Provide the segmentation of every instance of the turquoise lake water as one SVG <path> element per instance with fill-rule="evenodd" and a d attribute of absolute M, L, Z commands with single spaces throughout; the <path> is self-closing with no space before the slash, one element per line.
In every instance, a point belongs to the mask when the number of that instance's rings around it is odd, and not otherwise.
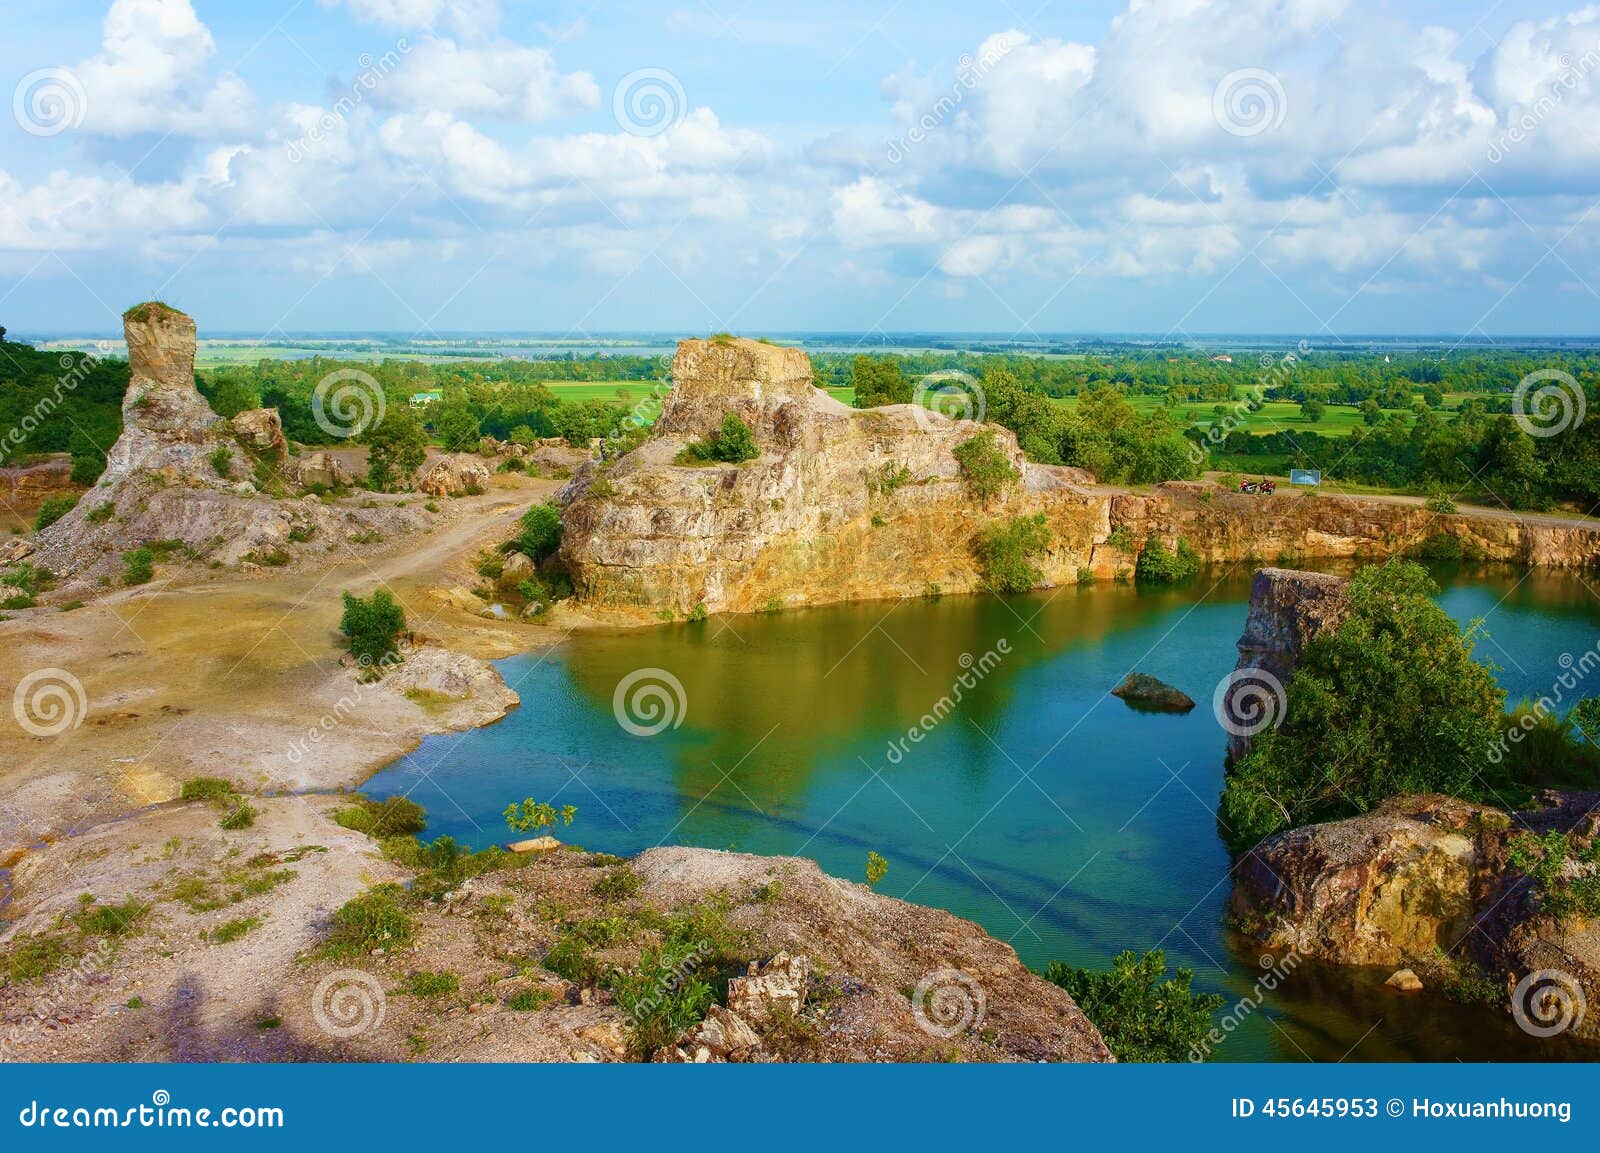
<path fill-rule="evenodd" d="M 811 857 L 832 874 L 860 881 L 869 849 L 890 862 L 879 891 L 967 916 L 1015 947 L 1026 964 L 1107 965 L 1119 950 L 1159 948 L 1233 1003 L 1257 990 L 1260 951 L 1224 928 L 1229 859 L 1215 828 L 1226 738 L 1211 710 L 1212 691 L 1233 666 L 1249 593 L 1244 570 L 1170 592 L 1101 585 L 1012 598 L 972 597 L 862 604 L 578 636 L 556 648 L 506 659 L 497 666 L 523 702 L 505 721 L 474 732 L 436 736 L 367 783 L 369 796 L 409 795 L 429 811 L 429 836 L 449 834 L 477 848 L 508 839 L 500 810 L 527 795 L 580 809 L 564 839 L 622 855 L 663 843 Z M 1455 1006 L 1432 994 L 1406 998 L 1380 987 L 1387 974 L 1300 965 L 1230 1031 L 1213 1060 L 1555 1059 L 1568 1051 L 1523 1035 L 1505 1015 Z M 1600 643 L 1600 600 L 1578 575 L 1492 570 L 1439 575 L 1443 606 L 1458 620 L 1486 617 L 1488 636 L 1478 644 L 1512 698 L 1546 694 L 1571 658 Z M 1199 707 L 1183 716 L 1138 713 L 1107 692 L 1130 670 L 1150 673 L 1186 691 Z M 669 685 L 659 703 L 678 723 L 646 736 L 662 715 L 647 712 L 650 684 Z M 969 687 L 946 716 L 931 715 L 966 672 Z M 632 684 L 634 709 L 613 710 L 619 684 L 644 669 Z"/>

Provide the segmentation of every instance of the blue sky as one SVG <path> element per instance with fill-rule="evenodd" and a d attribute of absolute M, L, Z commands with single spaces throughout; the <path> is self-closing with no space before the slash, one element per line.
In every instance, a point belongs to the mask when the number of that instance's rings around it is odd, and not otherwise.
<path fill-rule="evenodd" d="M 156 294 L 193 313 L 207 331 L 381 330 L 423 334 L 468 330 L 850 331 L 1153 332 L 1596 334 L 1600 318 L 1600 8 L 1523 3 L 1363 3 L 1358 0 L 1139 0 L 1133 3 L 818 3 L 521 4 L 508 0 L 303 0 L 299 3 L 106 0 L 31 5 L 8 13 L 0 60 L 14 115 L 0 120 L 0 322 L 16 332 L 111 330 L 126 304 Z"/>

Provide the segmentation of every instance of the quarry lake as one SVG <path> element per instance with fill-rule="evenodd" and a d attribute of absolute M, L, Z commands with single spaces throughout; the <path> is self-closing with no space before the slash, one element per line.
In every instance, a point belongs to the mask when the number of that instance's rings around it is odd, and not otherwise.
<path fill-rule="evenodd" d="M 1006 599 L 985 596 L 870 603 L 577 635 L 556 649 L 506 659 L 498 667 L 523 704 L 498 725 L 432 738 L 366 784 L 369 796 L 409 795 L 429 811 L 428 837 L 448 834 L 477 848 L 509 839 L 500 811 L 523 796 L 579 808 L 575 823 L 557 834 L 592 849 L 628 854 L 662 843 L 809 857 L 836 876 L 861 881 L 869 849 L 890 863 L 878 891 L 972 918 L 1037 969 L 1053 960 L 1105 967 L 1120 950 L 1165 949 L 1169 963 L 1193 968 L 1197 988 L 1224 993 L 1230 1010 L 1268 975 L 1256 947 L 1225 929 L 1229 859 L 1215 827 L 1226 737 L 1211 709 L 1213 690 L 1233 667 L 1250 590 L 1245 568 L 1158 593 L 1123 585 L 1066 588 Z M 1458 1006 L 1432 992 L 1410 997 L 1381 987 L 1388 971 L 1342 971 L 1302 962 L 1230 1030 L 1211 1056 L 1219 1060 L 1553 1059 L 1563 1052 L 1521 1033 L 1504 1013 Z M 1600 601 L 1576 573 L 1438 569 L 1443 605 L 1458 621 L 1487 618 L 1477 655 L 1493 663 L 1511 701 L 1548 693 L 1571 659 L 1600 643 Z M 1185 690 L 1198 704 L 1188 715 L 1137 713 L 1108 691 L 1135 669 Z"/>

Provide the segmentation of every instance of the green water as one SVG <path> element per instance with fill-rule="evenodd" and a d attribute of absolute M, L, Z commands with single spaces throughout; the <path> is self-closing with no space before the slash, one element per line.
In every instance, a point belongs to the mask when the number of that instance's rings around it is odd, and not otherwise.
<path fill-rule="evenodd" d="M 523 702 L 504 722 L 474 732 L 434 737 L 368 783 L 371 795 L 409 794 L 430 812 L 429 830 L 481 846 L 507 839 L 499 811 L 524 795 L 579 808 L 569 839 L 624 855 L 661 843 L 812 857 L 834 875 L 860 880 L 869 849 L 890 861 L 879 891 L 967 916 L 1016 948 L 1024 962 L 1106 965 L 1119 950 L 1159 947 L 1232 1004 L 1258 991 L 1259 951 L 1223 928 L 1229 862 L 1213 815 L 1222 780 L 1225 737 L 1211 711 L 1212 690 L 1233 666 L 1249 593 L 1244 570 L 1173 592 L 1098 585 L 1013 598 L 977 597 L 854 605 L 577 637 L 558 648 L 507 659 L 498 666 Z M 1385 973 L 1339 971 L 1302 963 L 1247 1013 L 1212 1055 L 1221 1060 L 1549 1059 L 1572 1055 L 1557 1043 L 1527 1038 L 1503 1015 L 1458 1007 L 1430 994 L 1406 998 L 1380 988 Z M 1600 641 L 1600 604 L 1578 576 L 1494 571 L 1441 576 L 1444 607 L 1460 620 L 1486 616 L 1490 635 L 1479 647 L 1513 697 L 1549 692 L 1565 652 L 1575 657 Z M 639 670 L 664 670 L 682 686 L 682 698 L 661 701 L 678 722 L 650 736 L 626 731 L 613 708 L 617 686 Z M 1138 714 L 1107 691 L 1135 668 L 1183 688 L 1200 706 L 1185 716 Z M 622 712 L 637 730 L 660 715 Z"/>

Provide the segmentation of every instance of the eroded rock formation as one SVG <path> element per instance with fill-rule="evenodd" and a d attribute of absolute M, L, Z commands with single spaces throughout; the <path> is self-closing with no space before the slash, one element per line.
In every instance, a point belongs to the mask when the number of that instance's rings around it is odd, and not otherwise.
<path fill-rule="evenodd" d="M 71 512 L 39 534 L 37 560 L 61 577 L 83 580 L 118 571 L 123 552 L 152 542 L 181 542 L 192 555 L 227 565 L 278 554 L 295 539 L 322 539 L 371 526 L 345 522 L 381 520 L 393 532 L 405 514 L 383 509 L 338 514 L 314 500 L 280 500 L 256 492 L 255 485 L 239 476 L 251 474 L 254 460 L 273 462 L 282 454 L 282 429 L 275 410 L 252 410 L 229 422 L 215 413 L 194 386 L 196 327 L 192 318 L 163 304 L 149 303 L 130 309 L 123 319 L 132 376 L 123 403 L 124 430 L 109 452 L 105 472 Z"/>
<path fill-rule="evenodd" d="M 1049 550 L 1035 561 L 1046 586 L 1132 574 L 1139 550 L 1151 537 L 1171 548 L 1182 537 L 1208 562 L 1229 563 L 1264 558 L 1379 558 L 1405 552 L 1442 533 L 1456 537 L 1467 554 L 1528 564 L 1578 566 L 1600 561 L 1600 531 L 1589 525 L 1428 512 L 1421 505 L 1285 493 L 1269 498 L 1223 491 L 1210 484 L 1172 482 L 1138 494 L 1100 487 L 1083 470 L 1028 464 L 1007 429 L 957 420 L 909 404 L 856 411 L 813 386 L 808 360 L 801 350 L 727 338 L 681 342 L 673 367 L 674 386 L 647 441 L 618 460 L 585 464 L 560 496 L 568 505 L 562 555 L 581 598 L 593 605 L 675 610 L 754 611 L 773 606 L 982 590 L 984 577 L 973 553 L 974 538 L 982 528 L 1024 514 L 1044 513 L 1052 533 Z M 986 506 L 967 493 L 952 450 L 986 429 L 1020 476 L 1017 485 Z M 714 431 L 729 412 L 750 426 L 761 455 L 743 464 L 679 464 L 680 450 Z"/>
<path fill-rule="evenodd" d="M 1600 922 L 1580 914 L 1553 915 L 1549 897 L 1507 859 L 1513 838 L 1558 832 L 1570 838 L 1573 861 L 1566 871 L 1576 878 L 1594 867 L 1576 862 L 1597 835 L 1599 794 L 1546 794 L 1544 806 L 1512 814 L 1438 795 L 1396 798 L 1361 816 L 1288 830 L 1257 845 L 1237 865 L 1229 910 L 1237 926 L 1266 946 L 1337 964 L 1412 967 L 1425 976 L 1466 961 L 1491 973 L 1511 993 L 1532 974 L 1550 974 L 1525 984 L 1523 1014 L 1533 1017 L 1552 1008 L 1536 1000 L 1576 988 L 1589 1005 L 1600 1003 Z M 1583 1039 L 1600 1040 L 1600 1013 L 1575 1014 L 1566 1027 Z"/>
<path fill-rule="evenodd" d="M 1281 719 L 1284 692 L 1306 644 L 1340 624 L 1349 612 L 1348 582 L 1344 578 L 1327 574 L 1266 567 L 1254 574 L 1245 628 L 1237 644 L 1240 658 L 1223 703 L 1224 716 L 1229 719 L 1229 756 L 1235 760 L 1249 751 L 1251 734 L 1258 726 L 1257 721 Z M 1272 719 L 1260 715 L 1259 709 L 1277 709 Z"/>

